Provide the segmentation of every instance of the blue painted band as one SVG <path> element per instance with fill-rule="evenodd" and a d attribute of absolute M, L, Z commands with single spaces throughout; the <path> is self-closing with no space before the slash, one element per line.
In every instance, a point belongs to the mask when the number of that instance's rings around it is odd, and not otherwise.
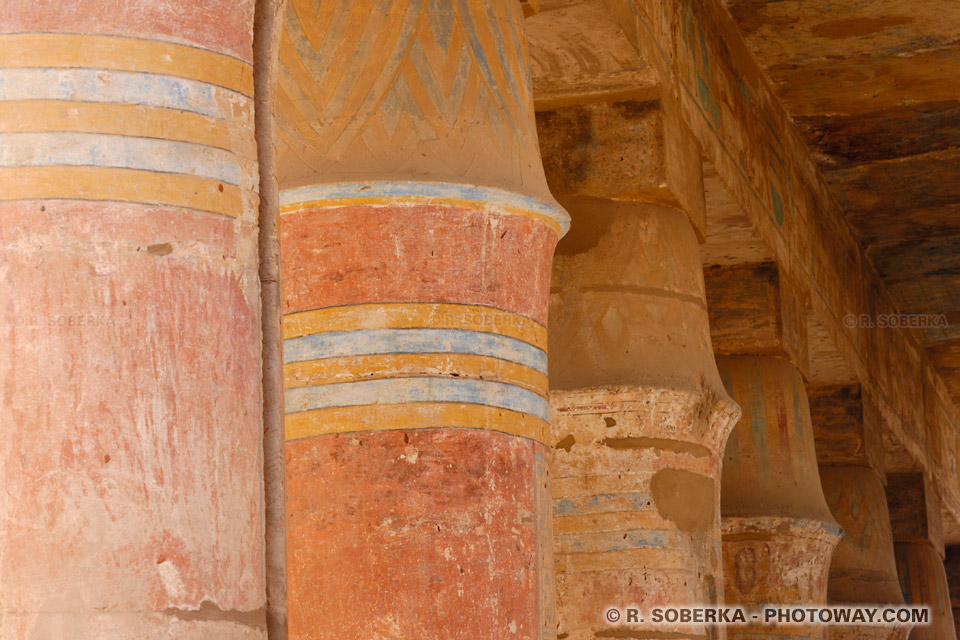
<path fill-rule="evenodd" d="M 287 414 L 325 408 L 384 404 L 427 402 L 478 404 L 520 412 L 535 416 L 547 422 L 549 418 L 549 404 L 547 400 L 533 392 L 509 384 L 483 380 L 444 378 L 400 378 L 373 380 L 288 389 L 285 394 L 285 410 Z"/>
<path fill-rule="evenodd" d="M 553 501 L 553 512 L 555 516 L 580 515 L 608 512 L 637 511 L 645 509 L 650 499 L 647 493 L 632 492 L 628 493 L 617 493 L 558 498 Z"/>
<path fill-rule="evenodd" d="M 198 81 L 148 73 L 88 69 L 0 68 L 0 100 L 7 101 L 35 100 L 39 99 L 90 102 L 123 103 L 177 109 L 221 119 L 232 119 L 233 115 L 224 109 L 231 101 L 222 99 L 227 95 L 236 100 L 251 100 L 243 95 L 224 88 Z M 109 81 L 102 80 L 106 73 Z"/>
<path fill-rule="evenodd" d="M 236 155 L 228 151 L 193 143 L 146 138 L 90 133 L 58 132 L 32 132 L 28 133 L 0 133 L 0 166 L 91 166 L 135 169 L 200 176 L 239 186 L 240 176 Z"/>
<path fill-rule="evenodd" d="M 543 374 L 547 374 L 547 354 L 542 350 L 518 339 L 499 335 L 458 329 L 378 329 L 369 330 L 326 332 L 284 340 L 284 362 L 288 363 L 336 357 L 368 355 L 429 353 L 453 353 L 489 356 L 529 367 Z"/>
<path fill-rule="evenodd" d="M 591 534 L 567 535 L 560 536 L 562 546 L 566 554 L 604 552 L 643 548 L 665 548 L 666 544 L 666 537 L 663 532 L 646 530 L 619 531 L 599 532 Z"/>

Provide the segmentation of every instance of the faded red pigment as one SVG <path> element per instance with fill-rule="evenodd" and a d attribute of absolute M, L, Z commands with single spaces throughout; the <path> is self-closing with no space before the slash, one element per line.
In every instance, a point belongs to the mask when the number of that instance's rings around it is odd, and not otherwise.
<path fill-rule="evenodd" d="M 553 627 L 552 573 L 552 561 L 539 556 L 550 534 L 543 515 L 549 507 L 545 477 L 535 481 L 536 459 L 548 460 L 549 447 L 533 440 L 488 430 L 492 425 L 452 424 L 435 429 L 398 430 L 386 413 L 376 430 L 321 435 L 285 443 L 288 565 L 289 625 L 291 638 L 327 639 L 382 637 L 463 639 L 509 637 L 534 640 Z M 486 305 L 545 322 L 552 253 L 558 234 L 544 222 L 520 215 L 505 215 L 460 206 L 399 203 L 395 205 L 341 206 L 285 214 L 280 218 L 285 313 L 351 304 L 407 302 Z M 390 372 L 387 377 L 404 377 L 404 372 Z"/>
<path fill-rule="evenodd" d="M 537 638 L 537 552 L 534 522 L 536 518 L 533 470 L 534 450 L 546 448 L 529 440 L 475 429 L 441 429 L 333 435 L 286 443 L 287 471 L 288 546 L 293 549 L 310 549 L 310 553 L 297 554 L 288 569 L 288 589 L 297 595 L 288 608 L 292 637 L 331 638 L 499 638 L 513 627 L 516 638 Z"/>
<path fill-rule="evenodd" d="M 526 316 L 546 324 L 546 297 L 549 293 L 552 253 L 558 234 L 545 224 L 528 217 L 490 214 L 480 210 L 454 206 L 420 205 L 396 205 L 392 206 L 349 206 L 315 209 L 282 216 L 281 228 L 282 264 L 284 275 L 283 305 L 285 313 L 331 306 L 376 302 L 437 302 L 487 305 Z"/>
<path fill-rule="evenodd" d="M 256 609 L 262 587 L 259 484 L 260 433 L 237 417 L 248 416 L 255 424 L 259 409 L 259 360 L 255 346 L 258 334 L 256 301 L 237 274 L 200 264 L 165 234 L 134 223 L 121 210 L 103 211 L 94 225 L 124 229 L 124 235 L 140 235 L 144 244 L 105 254 L 81 250 L 83 243 L 26 257 L 14 253 L 4 258 L 3 286 L 17 292 L 9 311 L 11 326 L 3 358 L 13 364 L 3 388 L 10 411 L 6 419 L 25 428 L 7 429 L 0 467 L 3 486 L 18 497 L 11 501 L 4 533 L 8 548 L 0 581 L 18 588 L 7 590 L 5 604 L 13 610 L 75 609 L 76 588 L 91 607 L 158 610 L 198 604 L 214 594 L 223 609 Z M 40 240 L 66 231 L 64 221 L 41 218 L 18 229 L 12 241 Z M 174 561 L 180 580 L 180 592 L 167 592 L 158 564 Z M 68 229 L 86 230 L 92 243 L 110 235 L 92 232 L 81 216 Z M 188 526 L 180 527 L 178 514 L 189 515 Z"/>
<path fill-rule="evenodd" d="M 253 62 L 253 3 L 227 0 L 166 0 L 159 2 L 152 0 L 72 0 L 66 3 L 59 0 L 0 0 L 0 12 L 5 33 L 33 33 L 37 32 L 76 33 L 123 36 L 183 43 L 230 55 L 249 63 Z"/>
<path fill-rule="evenodd" d="M 237 73 L 236 88 L 252 75 L 253 1 L 136 0 L 0 1 L 0 34 L 8 51 L 51 49 L 41 62 L 16 54 L 3 61 L 3 107 L 17 116 L 5 120 L 3 148 L 26 150 L 1 168 L 0 233 L 0 482 L 5 496 L 0 502 L 0 636 L 12 639 L 95 638 L 260 640 L 265 637 L 262 481 L 260 323 L 252 98 L 214 84 L 233 75 L 196 68 L 202 64 Z M 210 131 L 229 131 L 229 145 L 215 147 Z M 169 64 L 172 55 L 184 55 L 185 69 Z M 186 123 L 182 138 L 163 137 Z"/>

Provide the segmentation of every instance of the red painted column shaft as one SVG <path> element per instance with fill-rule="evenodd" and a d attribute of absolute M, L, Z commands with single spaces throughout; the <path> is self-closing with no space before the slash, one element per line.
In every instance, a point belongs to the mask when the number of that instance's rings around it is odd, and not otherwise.
<path fill-rule="evenodd" d="M 285 372 L 289 627 L 291 639 L 393 639 L 554 638 L 546 348 L 546 321 L 551 255 L 567 219 L 546 188 L 537 144 L 520 5 L 514 0 L 460 0 L 453 2 L 385 2 L 325 4 L 292 1 L 286 17 L 277 86 Z"/>
<path fill-rule="evenodd" d="M 256 162 L 253 126 L 251 33 L 253 1 L 79 0 L 67 3 L 0 1 L 0 337 L 0 634 L 4 639 L 167 638 L 264 638 L 259 386 L 259 312 L 256 241 Z"/>

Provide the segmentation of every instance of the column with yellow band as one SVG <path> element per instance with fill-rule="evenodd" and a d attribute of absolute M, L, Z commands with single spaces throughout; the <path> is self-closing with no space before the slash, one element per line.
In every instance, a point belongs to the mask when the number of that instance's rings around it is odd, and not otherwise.
<path fill-rule="evenodd" d="M 25 2 L 4 3 L 0 25 L 0 337 L 6 353 L 0 360 L 0 467 L 4 496 L 0 507 L 0 636 L 12 639 L 85 638 L 264 638 L 259 385 L 259 300 L 257 282 L 257 164 L 253 125 L 252 0 L 235 3 L 220 16 L 201 3 L 186 0 L 107 2 L 79 0 L 60 12 Z"/>
<path fill-rule="evenodd" d="M 319 5 L 297 0 L 289 3 L 279 53 L 277 100 L 284 319 L 289 624 L 290 638 L 526 638 L 556 638 L 547 471 L 549 467 L 546 313 L 552 251 L 568 220 L 546 189 L 536 137 L 520 5 L 514 0 L 402 1 Z"/>

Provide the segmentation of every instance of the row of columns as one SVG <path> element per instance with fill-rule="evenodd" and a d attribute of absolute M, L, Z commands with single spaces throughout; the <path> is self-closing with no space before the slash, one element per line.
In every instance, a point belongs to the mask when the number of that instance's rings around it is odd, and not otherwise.
<path fill-rule="evenodd" d="M 290 638 L 409 638 L 784 637 L 768 627 L 611 626 L 607 606 L 743 603 L 903 602 L 931 603 L 939 627 L 914 631 L 912 638 L 943 638 L 953 623 L 942 560 L 928 534 L 894 536 L 879 470 L 858 462 L 818 466 L 813 421 L 801 371 L 787 357 L 743 351 L 715 359 L 699 244 L 704 231 L 696 199 L 700 156 L 689 134 L 667 118 L 654 119 L 667 190 L 594 186 L 582 192 L 553 185 L 564 206 L 553 200 L 539 154 L 521 6 L 512 0 L 329 3 L 289 0 L 279 45 L 276 94 L 282 261 L 288 622 Z M 75 12 L 40 14 L 22 3 L 1 17 L 3 119 L 0 206 L 5 314 L 0 336 L 11 356 L 0 364 L 4 403 L 0 464 L 5 482 L 0 514 L 0 636 L 14 638 L 265 638 L 262 527 L 255 142 L 252 107 L 252 1 L 213 12 L 190 1 L 116 3 L 90 2 Z M 642 117 L 671 109 L 656 103 L 618 105 L 608 117 Z M 791 630 L 794 638 L 825 638 L 823 627 Z M 829 638 L 866 638 L 870 632 L 838 629 Z M 906 630 L 878 629 L 871 637 L 902 638 Z"/>

